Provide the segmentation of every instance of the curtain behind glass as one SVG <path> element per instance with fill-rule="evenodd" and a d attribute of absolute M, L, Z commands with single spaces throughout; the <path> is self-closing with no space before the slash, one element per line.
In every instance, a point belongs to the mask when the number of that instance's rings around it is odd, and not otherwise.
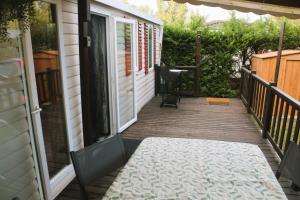
<path fill-rule="evenodd" d="M 91 106 L 92 118 L 93 122 L 92 124 L 94 131 L 90 137 L 96 139 L 104 135 L 108 135 L 110 133 L 109 120 L 109 110 L 108 83 L 107 60 L 107 55 L 106 32 L 106 21 L 105 17 L 98 16 L 92 15 L 90 28 L 91 41 L 90 56 L 91 67 L 90 76 L 91 86 L 90 90 L 92 98 L 91 99 Z"/>

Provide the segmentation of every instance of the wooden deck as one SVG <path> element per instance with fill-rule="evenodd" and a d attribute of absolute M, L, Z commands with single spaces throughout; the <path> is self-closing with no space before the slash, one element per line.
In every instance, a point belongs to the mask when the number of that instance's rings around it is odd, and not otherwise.
<path fill-rule="evenodd" d="M 250 114 L 247 113 L 245 108 L 239 99 L 230 99 L 229 105 L 211 105 L 207 103 L 206 98 L 182 98 L 178 109 L 165 107 L 159 108 L 160 98 L 155 98 L 146 105 L 138 115 L 138 121 L 124 132 L 124 137 L 133 138 L 158 137 L 173 137 L 194 138 L 218 140 L 250 143 L 258 145 L 264 153 L 273 171 L 276 171 L 279 161 L 278 157 L 267 140 L 262 139 L 260 131 L 256 125 Z M 88 188 L 92 198 L 101 197 L 112 182 L 117 173 L 116 172 L 99 180 Z M 80 198 L 78 186 L 74 180 L 60 195 L 57 199 L 59 200 L 76 199 Z M 295 192 L 289 188 L 289 182 L 281 177 L 280 182 L 288 198 L 294 200 L 300 200 L 300 192 Z"/>

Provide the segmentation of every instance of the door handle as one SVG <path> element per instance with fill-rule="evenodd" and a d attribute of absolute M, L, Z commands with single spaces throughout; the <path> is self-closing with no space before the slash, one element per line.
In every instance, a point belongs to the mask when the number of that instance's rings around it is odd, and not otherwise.
<path fill-rule="evenodd" d="M 36 107 L 35 108 L 31 113 L 32 114 L 36 114 L 42 111 L 42 108 Z"/>

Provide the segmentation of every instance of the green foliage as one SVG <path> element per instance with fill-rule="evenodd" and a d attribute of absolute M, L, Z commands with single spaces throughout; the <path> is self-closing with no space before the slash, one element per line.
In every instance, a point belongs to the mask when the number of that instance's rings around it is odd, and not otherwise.
<path fill-rule="evenodd" d="M 188 9 L 186 4 L 179 4 L 173 1 L 171 1 L 157 0 L 157 4 L 158 8 L 156 15 L 158 17 L 166 23 L 164 24 L 170 24 L 174 23 L 183 25 L 185 22 L 187 17 Z"/>
<path fill-rule="evenodd" d="M 164 62 L 170 65 L 187 65 L 188 62 L 189 64 L 190 65 L 195 65 L 195 36 L 194 32 L 187 30 L 189 29 L 184 29 L 180 26 L 179 25 L 173 26 L 169 25 L 171 26 L 165 26 L 164 31 L 163 48 L 162 52 L 162 56 L 163 62 Z"/>
<path fill-rule="evenodd" d="M 201 39 L 202 46 L 207 48 L 202 48 L 201 55 L 202 53 L 201 76 L 200 83 L 201 93 L 203 96 L 224 97 L 231 97 L 235 95 L 235 91 L 231 89 L 230 84 L 230 76 L 234 73 L 233 67 L 234 61 L 231 56 L 235 53 L 235 49 L 234 49 L 230 39 L 224 34 L 218 32 L 212 31 L 208 31 L 203 33 Z"/>
<path fill-rule="evenodd" d="M 32 45 L 34 50 L 37 51 L 41 50 L 58 49 L 57 38 L 56 16 L 55 7 L 51 4 L 40 1 L 38 1 L 34 3 L 34 8 L 35 16 L 31 18 L 30 22 L 32 39 Z"/>
<path fill-rule="evenodd" d="M 205 19 L 203 17 L 196 14 L 192 14 L 190 18 L 190 20 L 187 25 L 190 30 L 195 31 L 202 31 L 207 29 L 208 27 L 206 25 Z"/>
<path fill-rule="evenodd" d="M 279 30 L 282 20 L 286 21 L 285 41 L 284 48 L 289 49 L 300 48 L 300 26 L 296 23 L 283 18 L 277 19 L 271 18 L 261 19 L 253 23 L 249 23 L 244 20 L 237 19 L 233 13 L 231 19 L 225 22 L 223 26 L 220 30 L 213 30 L 206 26 L 202 17 L 196 16 L 192 16 L 190 21 L 183 23 L 166 24 L 164 28 L 164 32 L 162 56 L 162 62 L 172 66 L 177 65 L 195 65 L 195 40 L 197 31 L 200 31 L 202 48 L 201 51 L 202 60 L 201 65 L 200 93 L 204 96 L 225 97 L 231 97 L 236 95 L 236 91 L 231 88 L 231 78 L 236 77 L 239 72 L 241 65 L 250 68 L 251 62 L 251 56 L 255 53 L 270 50 L 277 50 L 279 37 Z M 192 80 L 189 75 L 184 78 L 184 85 L 185 89 L 192 89 Z"/>
<path fill-rule="evenodd" d="M 8 29 L 11 28 L 11 23 L 14 21 L 22 22 L 21 23 L 23 31 L 29 27 L 29 23 L 30 17 L 34 15 L 33 8 L 33 1 L 35 0 L 1 0 L 0 3 L 0 40 L 8 40 L 9 36 Z"/>

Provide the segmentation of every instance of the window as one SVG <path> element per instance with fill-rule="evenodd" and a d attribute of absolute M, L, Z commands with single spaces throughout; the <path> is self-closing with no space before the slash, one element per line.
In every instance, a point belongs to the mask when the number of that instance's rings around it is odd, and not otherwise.
<path fill-rule="evenodd" d="M 131 75 L 132 67 L 132 57 L 131 36 L 131 25 L 129 24 L 124 24 L 124 31 L 125 47 L 125 60 L 126 76 L 127 76 Z"/>
<path fill-rule="evenodd" d="M 148 31 L 148 38 L 149 36 L 148 43 L 148 64 L 149 68 L 153 67 L 153 26 L 149 25 L 148 28 L 149 26 Z"/>
<path fill-rule="evenodd" d="M 116 57 L 117 65 L 117 94 L 118 116 L 118 131 L 121 132 L 131 124 L 135 120 L 136 116 L 135 106 L 134 81 L 134 73 L 132 73 L 133 68 L 134 52 L 134 43 L 133 39 L 134 23 L 130 21 L 127 21 L 123 19 L 119 19 L 116 23 L 116 53 L 117 59 Z"/>

